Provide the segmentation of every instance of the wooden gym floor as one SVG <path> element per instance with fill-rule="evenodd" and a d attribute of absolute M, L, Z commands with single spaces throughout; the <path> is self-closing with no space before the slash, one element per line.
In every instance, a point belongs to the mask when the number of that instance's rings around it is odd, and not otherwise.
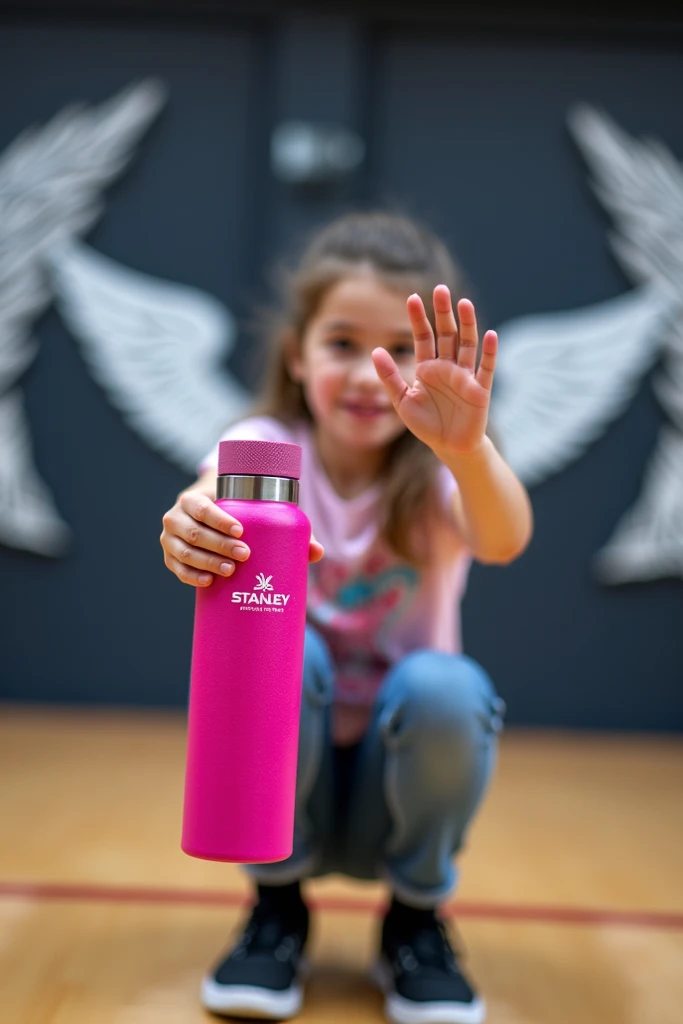
<path fill-rule="evenodd" d="M 184 715 L 170 712 L 111 712 L 0 705 L 0 1024 L 207 1024 L 214 1019 L 199 1007 L 198 990 L 202 973 L 229 941 L 242 916 L 247 887 L 238 868 L 190 859 L 179 849 L 185 737 Z M 489 1024 L 682 1024 L 683 1015 L 683 742 L 677 737 L 602 736 L 509 730 L 503 736 L 497 773 L 461 860 L 462 884 L 452 907 L 469 968 L 487 998 Z M 374 951 L 384 887 L 335 877 L 308 884 L 307 893 L 316 906 L 312 948 L 313 969 L 301 1023 L 382 1022 L 382 1001 L 366 977 Z"/>

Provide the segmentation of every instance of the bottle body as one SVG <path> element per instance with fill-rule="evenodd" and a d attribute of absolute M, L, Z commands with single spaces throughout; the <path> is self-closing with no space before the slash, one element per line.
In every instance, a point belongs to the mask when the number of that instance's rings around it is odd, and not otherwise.
<path fill-rule="evenodd" d="M 211 587 L 197 588 L 192 653 L 182 838 L 181 847 L 186 854 L 204 859 L 248 863 L 264 863 L 286 859 L 292 852 L 306 607 L 310 522 L 296 504 L 284 501 L 227 499 L 218 499 L 217 504 L 241 523 L 251 554 L 246 563 L 237 563 L 232 577 L 215 577 Z"/>

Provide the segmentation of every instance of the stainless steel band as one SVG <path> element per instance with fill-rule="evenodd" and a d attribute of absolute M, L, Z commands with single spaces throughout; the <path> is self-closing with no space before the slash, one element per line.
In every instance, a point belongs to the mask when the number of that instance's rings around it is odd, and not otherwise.
<path fill-rule="evenodd" d="M 299 489 L 299 481 L 296 479 L 266 476 L 219 475 L 217 479 L 217 499 L 235 499 L 277 501 L 294 503 L 298 503 Z"/>

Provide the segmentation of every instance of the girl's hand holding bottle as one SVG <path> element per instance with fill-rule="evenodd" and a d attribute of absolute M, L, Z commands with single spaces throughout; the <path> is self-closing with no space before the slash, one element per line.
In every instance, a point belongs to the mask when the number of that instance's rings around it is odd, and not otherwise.
<path fill-rule="evenodd" d="M 408 429 L 441 457 L 446 453 L 452 456 L 467 456 L 477 453 L 484 443 L 498 344 L 496 332 L 489 330 L 484 334 L 480 364 L 476 369 L 478 334 L 474 306 L 469 299 L 461 299 L 458 304 L 459 329 L 452 307 L 449 289 L 443 284 L 434 289 L 434 305 L 437 334 L 436 340 L 421 298 L 415 293 L 408 298 L 408 310 L 414 337 L 416 363 L 415 380 L 411 387 L 406 384 L 390 354 L 383 348 L 374 349 L 373 361 L 398 415 Z"/>
<path fill-rule="evenodd" d="M 243 530 L 240 523 L 214 503 L 208 493 L 215 490 L 215 474 L 208 474 L 192 488 L 181 493 L 173 506 L 163 517 L 163 529 L 160 539 L 166 566 L 183 582 L 193 586 L 209 586 L 213 581 L 214 575 L 230 576 L 234 571 L 236 562 L 244 562 L 249 558 L 250 550 L 241 538 Z M 323 548 L 312 535 L 309 550 L 309 562 L 315 562 L 323 558 Z"/>

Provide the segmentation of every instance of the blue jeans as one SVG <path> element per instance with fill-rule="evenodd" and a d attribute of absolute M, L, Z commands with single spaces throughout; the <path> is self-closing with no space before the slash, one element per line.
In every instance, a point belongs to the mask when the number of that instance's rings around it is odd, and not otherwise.
<path fill-rule="evenodd" d="M 491 777 L 505 707 L 484 670 L 469 657 L 428 650 L 412 652 L 389 670 L 376 699 L 369 727 L 357 747 L 351 751 L 332 747 L 331 728 L 334 670 L 327 646 L 315 630 L 308 626 L 306 634 L 293 853 L 286 861 L 250 866 L 247 870 L 255 881 L 274 885 L 337 872 L 361 879 L 385 878 L 399 898 L 415 906 L 436 906 L 448 896 L 457 881 L 453 857 L 462 847 L 467 830 Z M 344 800 L 339 784 L 346 782 Z"/>

